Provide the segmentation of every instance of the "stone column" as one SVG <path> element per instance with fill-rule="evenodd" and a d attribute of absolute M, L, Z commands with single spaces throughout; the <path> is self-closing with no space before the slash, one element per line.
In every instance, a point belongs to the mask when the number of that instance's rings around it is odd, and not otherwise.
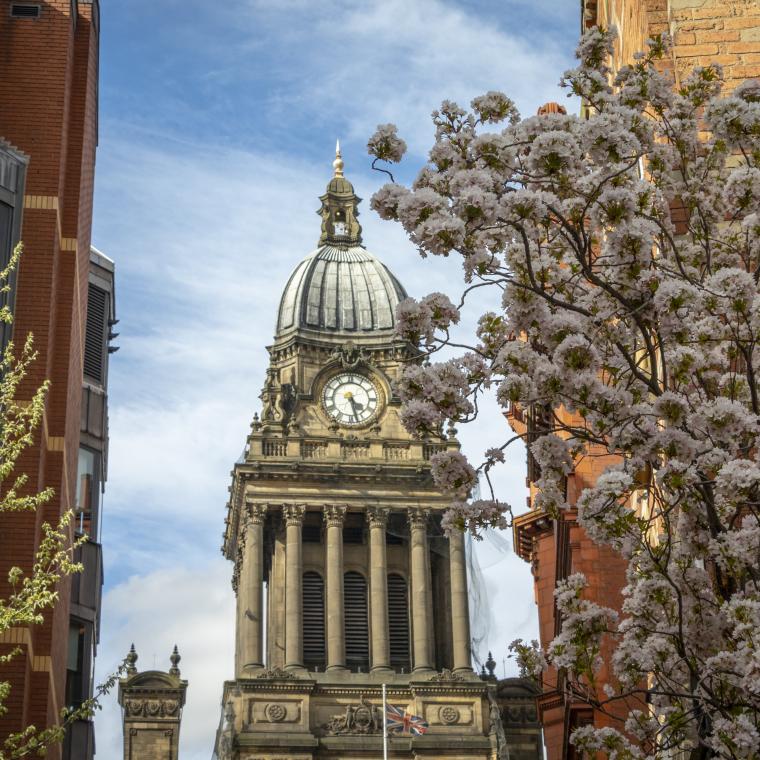
<path fill-rule="evenodd" d="M 255 504 L 248 504 L 242 534 L 241 561 L 237 571 L 237 646 L 236 669 L 237 677 L 243 676 L 245 672 L 263 666 L 262 633 L 263 613 L 263 525 L 267 512 L 267 505 Z"/>
<path fill-rule="evenodd" d="M 324 510 L 324 519 L 326 527 L 326 554 L 325 558 L 326 572 L 327 670 L 345 669 L 344 597 L 343 578 L 344 573 L 343 562 L 343 524 L 347 507 L 334 505 L 327 505 Z"/>
<path fill-rule="evenodd" d="M 387 510 L 376 508 L 368 508 L 367 517 L 369 528 L 369 548 L 371 627 L 372 654 L 371 671 L 390 670 L 390 663 L 388 617 L 386 538 Z"/>
<path fill-rule="evenodd" d="M 302 525 L 305 508 L 301 505 L 284 505 L 283 516 L 286 526 L 286 550 L 285 631 L 285 669 L 303 668 L 302 603 Z"/>
<path fill-rule="evenodd" d="M 454 528 L 449 540 L 452 636 L 453 666 L 454 671 L 471 671 L 470 638 L 470 630 L 467 585 L 466 560 L 464 534 Z"/>
<path fill-rule="evenodd" d="M 429 632 L 431 593 L 428 569 L 429 564 L 427 534 L 426 532 L 428 511 L 423 509 L 410 509 L 408 513 L 410 528 L 411 560 L 411 600 L 413 631 L 413 671 L 431 670 L 431 650 Z"/>

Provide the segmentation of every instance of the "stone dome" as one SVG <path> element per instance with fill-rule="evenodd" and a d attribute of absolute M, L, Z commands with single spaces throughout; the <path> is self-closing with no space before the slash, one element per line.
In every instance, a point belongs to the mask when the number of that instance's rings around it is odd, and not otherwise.
<path fill-rule="evenodd" d="M 347 247 L 325 244 L 305 258 L 292 273 L 282 294 L 277 321 L 277 336 L 296 330 L 355 335 L 373 331 L 391 332 L 394 328 L 396 305 L 407 296 L 403 287 L 385 265 L 359 244 Z"/>

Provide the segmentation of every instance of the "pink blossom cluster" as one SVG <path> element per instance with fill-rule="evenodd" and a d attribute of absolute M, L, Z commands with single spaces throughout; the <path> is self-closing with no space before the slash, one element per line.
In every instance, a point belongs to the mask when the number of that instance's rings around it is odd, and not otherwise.
<path fill-rule="evenodd" d="M 681 75 L 678 88 L 661 61 L 671 41 L 658 35 L 632 65 L 610 70 L 615 30 L 592 29 L 577 48 L 578 65 L 563 75 L 562 86 L 588 104 L 588 118 L 558 112 L 520 120 L 509 97 L 494 91 L 473 100 L 469 110 L 447 100 L 432 114 L 436 141 L 411 187 L 390 183 L 376 191 L 371 205 L 383 218 L 399 222 L 423 256 L 459 256 L 463 267 L 459 308 L 441 293 L 399 305 L 398 332 L 425 354 L 450 344 L 449 327 L 459 320 L 459 309 L 486 287 L 499 289 L 502 308 L 481 314 L 476 334 L 461 359 L 409 369 L 399 383 L 404 422 L 415 434 L 437 437 L 447 420 L 466 421 L 476 415 L 478 395 L 492 387 L 503 409 L 526 419 L 537 494 L 532 506 L 553 516 L 572 505 L 589 537 L 622 553 L 629 563 L 621 619 L 592 602 L 581 578 L 571 577 L 558 588 L 557 603 L 563 614 L 562 632 L 543 652 L 520 651 L 527 663 L 566 668 L 569 687 L 598 708 L 606 705 L 594 685 L 603 637 L 614 643 L 610 666 L 616 678 L 604 698 L 631 705 L 625 730 L 588 726 L 574 732 L 577 748 L 618 758 L 669 758 L 682 749 L 733 760 L 758 757 L 760 715 L 760 299 L 760 81 L 747 82 L 725 95 L 721 67 L 712 64 Z M 477 472 L 459 451 L 434 456 L 433 473 L 439 486 L 456 497 L 445 527 L 473 532 L 510 522 L 511 510 L 495 501 L 466 501 Z M 606 456 L 606 470 L 568 506 L 566 482 L 580 459 Z M 395 129 L 388 126 L 372 140 L 374 157 L 400 158 Z M 480 471 L 487 475 L 509 450 L 501 439 L 489 447 Z"/>
<path fill-rule="evenodd" d="M 485 500 L 479 499 L 471 502 L 463 501 L 454 501 L 443 517 L 440 525 L 448 536 L 454 531 L 469 531 L 475 540 L 482 540 L 481 529 L 484 525 L 494 529 L 507 529 L 507 517 L 508 505 L 494 500 Z"/>
<path fill-rule="evenodd" d="M 418 301 L 412 298 L 406 298 L 398 304 L 396 312 L 396 329 L 399 335 L 416 345 L 421 343 L 429 347 L 435 343 L 437 331 L 447 332 L 450 326 L 459 322 L 460 316 L 459 310 L 444 293 L 432 293 Z"/>
<path fill-rule="evenodd" d="M 369 154 L 380 160 L 397 163 L 401 160 L 406 151 L 407 147 L 406 142 L 398 136 L 396 126 L 392 124 L 382 124 L 377 127 L 376 131 L 370 138 L 367 144 Z"/>

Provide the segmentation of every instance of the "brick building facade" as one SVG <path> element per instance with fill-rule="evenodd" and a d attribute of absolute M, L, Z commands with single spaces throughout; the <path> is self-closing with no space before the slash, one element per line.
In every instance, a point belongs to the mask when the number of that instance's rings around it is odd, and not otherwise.
<path fill-rule="evenodd" d="M 582 28 L 617 26 L 619 36 L 612 61 L 613 70 L 631 61 L 634 53 L 644 48 L 646 39 L 656 33 L 669 32 L 675 40 L 670 57 L 664 64 L 673 71 L 676 84 L 694 67 L 716 62 L 723 66 L 727 92 L 749 78 L 760 77 L 760 4 L 755 0 L 582 0 Z M 625 562 L 607 547 L 601 547 L 592 542 L 578 525 L 572 508 L 558 521 L 533 508 L 515 520 L 514 539 L 517 553 L 532 565 L 541 642 L 545 647 L 560 630 L 553 594 L 557 581 L 575 572 L 583 572 L 590 582 L 586 598 L 619 609 L 625 576 Z M 575 726 L 591 723 L 600 726 L 616 723 L 614 705 L 609 716 L 593 711 L 587 704 L 568 698 L 560 675 L 552 670 L 544 674 L 544 692 L 536 699 L 543 728 L 548 760 L 572 758 L 575 752 L 567 740 Z M 585 458 L 567 480 L 568 503 L 574 504 L 582 490 L 596 479 L 610 462 L 600 456 Z M 541 419 L 535 410 L 515 409 L 508 414 L 510 425 L 529 440 L 540 433 Z M 529 507 L 535 494 L 535 464 L 529 456 L 528 480 L 531 491 Z M 611 677 L 609 671 L 603 668 L 599 681 L 600 686 Z M 609 662 L 609 650 L 602 651 L 605 662 Z M 678 209 L 673 208 L 674 220 L 678 225 Z M 628 710 L 620 705 L 618 713 Z"/>
<path fill-rule="evenodd" d="M 91 692 L 91 661 L 96 642 L 101 575 L 97 533 L 98 483 L 103 481 L 106 439 L 105 390 L 109 332 L 113 320 L 113 263 L 91 248 L 93 186 L 97 135 L 99 8 L 98 0 L 39 0 L 31 2 L 0 1 L 0 255 L 6 259 L 18 239 L 26 246 L 11 294 L 15 317 L 12 331 L 17 345 L 32 331 L 38 356 L 20 392 L 26 398 L 47 378 L 51 381 L 43 423 L 33 446 L 24 453 L 21 464 L 27 474 L 30 493 L 52 486 L 55 498 L 36 513 L 5 514 L 0 519 L 0 595 L 8 596 L 7 569 L 15 565 L 30 571 L 43 522 L 54 524 L 65 510 L 77 512 L 76 531 L 92 531 L 95 540 L 81 549 L 84 574 L 59 583 L 59 602 L 38 627 L 11 629 L 0 636 L 0 651 L 19 645 L 22 651 L 0 675 L 12 684 L 7 713 L 0 717 L 0 738 L 31 723 L 39 727 L 55 724 L 64 705 L 77 703 Z M 52 747 L 47 757 L 91 758 L 94 744 L 92 725 L 74 725 L 63 747 Z M 98 378 L 83 378 L 83 363 L 88 355 L 99 359 L 102 371 Z M 88 295 L 96 287 L 106 294 L 88 313 Z M 82 445 L 94 455 L 82 461 Z"/>

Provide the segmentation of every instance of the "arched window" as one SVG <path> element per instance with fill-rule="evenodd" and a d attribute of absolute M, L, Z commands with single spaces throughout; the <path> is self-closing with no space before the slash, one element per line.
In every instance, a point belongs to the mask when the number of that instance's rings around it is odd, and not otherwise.
<path fill-rule="evenodd" d="M 403 577 L 392 572 L 388 577 L 387 587 L 388 597 L 389 643 L 391 667 L 399 671 L 403 669 L 408 672 L 410 668 L 409 613 L 407 583 Z"/>
<path fill-rule="evenodd" d="M 308 571 L 303 574 L 302 596 L 303 628 L 303 655 L 305 667 L 309 669 L 319 668 L 324 670 L 325 662 L 325 623 L 324 600 L 324 583 L 320 574 L 313 571 Z"/>
<path fill-rule="evenodd" d="M 365 578 L 357 572 L 351 571 L 344 574 L 345 645 L 346 665 L 352 671 L 368 671 L 369 665 L 369 634 L 368 617 L 367 586 Z"/>

